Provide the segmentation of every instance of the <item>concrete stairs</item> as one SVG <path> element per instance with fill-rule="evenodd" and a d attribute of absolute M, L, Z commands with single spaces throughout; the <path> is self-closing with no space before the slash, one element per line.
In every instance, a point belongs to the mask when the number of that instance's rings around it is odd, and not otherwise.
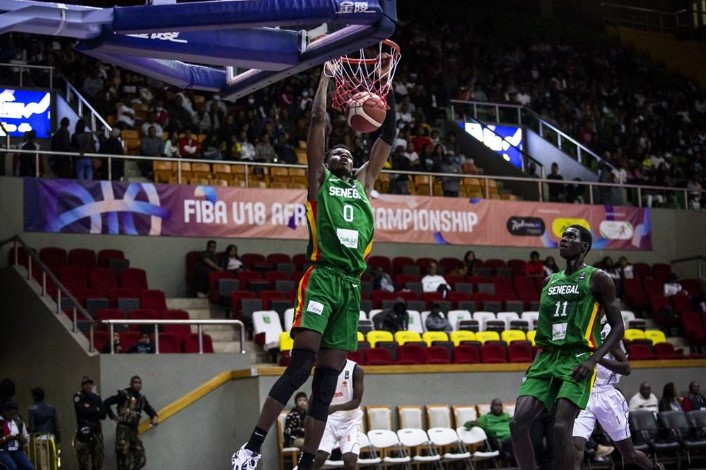
<path fill-rule="evenodd" d="M 125 163 L 124 173 L 124 177 L 125 181 L 136 182 L 150 182 L 150 180 L 144 177 L 138 166 L 138 162 L 134 160 L 126 160 Z"/>

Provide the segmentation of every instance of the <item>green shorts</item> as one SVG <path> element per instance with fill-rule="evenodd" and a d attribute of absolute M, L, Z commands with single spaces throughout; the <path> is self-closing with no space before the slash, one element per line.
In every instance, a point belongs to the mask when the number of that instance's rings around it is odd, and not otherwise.
<path fill-rule="evenodd" d="M 309 268 L 305 273 L 297 289 L 293 330 L 299 328 L 317 331 L 322 335 L 321 344 L 322 348 L 356 351 L 358 344 L 357 333 L 360 310 L 361 288 L 361 282 L 359 278 L 344 274 L 333 268 L 318 266 Z"/>
<path fill-rule="evenodd" d="M 580 409 L 586 408 L 596 376 L 596 368 L 590 376 L 578 383 L 571 378 L 571 374 L 575 367 L 589 358 L 592 353 L 589 351 L 569 350 L 540 351 L 522 379 L 519 396 L 532 396 L 543 402 L 547 410 L 551 411 L 557 399 L 564 398 L 572 402 Z"/>

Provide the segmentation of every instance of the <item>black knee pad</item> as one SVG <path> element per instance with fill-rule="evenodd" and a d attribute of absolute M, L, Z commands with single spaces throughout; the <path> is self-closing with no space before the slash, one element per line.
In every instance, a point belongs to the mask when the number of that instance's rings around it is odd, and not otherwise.
<path fill-rule="evenodd" d="M 316 359 L 316 354 L 310 350 L 296 348 L 292 350 L 292 355 L 289 363 L 283 375 L 278 379 L 269 392 L 269 397 L 284 405 L 286 405 L 290 398 L 306 381 L 310 375 L 312 367 Z"/>
<path fill-rule="evenodd" d="M 309 406 L 308 415 L 315 419 L 326 422 L 328 417 L 328 410 L 337 386 L 339 371 L 328 368 L 315 368 L 315 371 L 312 384 L 312 395 Z"/>

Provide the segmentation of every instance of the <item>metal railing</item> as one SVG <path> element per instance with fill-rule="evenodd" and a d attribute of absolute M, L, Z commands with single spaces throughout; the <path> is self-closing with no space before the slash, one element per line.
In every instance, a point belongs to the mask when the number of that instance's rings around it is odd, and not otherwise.
<path fill-rule="evenodd" d="M 199 354 L 203 354 L 203 325 L 236 325 L 239 329 L 240 353 L 245 354 L 245 346 L 246 338 L 245 327 L 242 321 L 238 320 L 224 319 L 165 320 L 125 320 L 112 319 L 108 320 L 102 320 L 100 323 L 108 326 L 109 330 L 110 350 L 110 354 L 115 354 L 114 345 L 112 339 L 115 332 L 115 325 L 152 325 L 154 329 L 155 353 L 160 355 L 160 348 L 159 327 L 162 325 L 195 325 L 197 329 L 199 348 Z M 92 331 L 99 323 L 91 323 Z"/>
<path fill-rule="evenodd" d="M 611 3 L 601 3 L 602 15 L 604 22 L 635 28 L 657 31 L 675 33 L 679 33 L 692 28 L 691 23 L 691 14 L 688 10 L 683 9 L 672 12 L 658 10 Z"/>
<path fill-rule="evenodd" d="M 101 124 L 105 138 L 106 136 L 107 138 L 112 128 L 107 122 L 88 102 L 71 83 L 65 80 L 66 88 L 66 93 L 65 98 L 68 104 L 73 104 L 73 97 L 76 97 L 77 102 L 75 110 L 80 117 L 86 118 L 85 114 L 85 110 L 90 111 L 89 123 L 88 127 L 95 132 L 98 132 L 97 124 Z"/>
<path fill-rule="evenodd" d="M 441 173 L 411 171 L 383 170 L 382 174 L 387 174 L 389 179 L 393 175 L 408 175 L 414 177 L 420 175 L 430 177 L 428 184 L 429 190 L 426 195 L 434 195 L 434 183 L 440 178 L 456 178 L 461 180 L 468 179 L 479 179 L 484 181 L 485 190 L 484 195 L 487 199 L 492 197 L 491 185 L 487 182 L 492 179 L 496 182 L 513 182 L 537 186 L 540 202 L 544 201 L 543 194 L 547 194 L 543 186 L 549 184 L 572 185 L 584 187 L 584 192 L 588 191 L 588 204 L 593 204 L 597 195 L 602 196 L 602 191 L 611 190 L 621 190 L 633 193 L 632 205 L 643 207 L 644 203 L 643 196 L 654 193 L 669 195 L 675 195 L 675 200 L 682 199 L 681 209 L 689 208 L 691 194 L 698 194 L 703 201 L 706 193 L 704 189 L 697 191 L 691 189 L 644 185 L 606 183 L 565 180 L 561 182 L 541 178 Z M 112 179 L 111 161 L 115 158 L 127 160 L 160 161 L 176 162 L 178 164 L 177 185 L 186 183 L 182 177 L 181 164 L 188 163 L 226 164 L 232 166 L 244 166 L 245 180 L 245 187 L 250 187 L 249 181 L 256 176 L 252 174 L 251 169 L 260 168 L 265 173 L 270 168 L 289 168 L 306 169 L 307 165 L 287 164 L 278 164 L 254 162 L 232 162 L 220 160 L 190 159 L 178 159 L 162 157 L 151 157 L 128 155 L 114 155 L 108 154 L 86 153 L 83 157 L 99 158 L 107 160 L 108 176 Z M 47 154 L 71 157 L 78 154 L 65 152 L 12 150 L 19 154 Z M 614 205 L 625 205 L 625 203 L 613 202 Z M 599 201 L 600 205 L 607 202 Z"/>
<path fill-rule="evenodd" d="M 49 88 L 53 90 L 53 85 L 54 71 L 55 67 L 51 66 L 28 65 L 24 64 L 0 63 L 0 67 L 18 69 L 19 77 L 19 87 L 24 87 L 24 73 L 32 73 L 33 70 L 49 70 Z"/>
<path fill-rule="evenodd" d="M 80 315 L 82 323 L 89 325 L 89 352 L 95 352 L 94 339 L 95 329 L 99 324 L 62 283 L 46 264 L 42 262 L 37 253 L 18 236 L 13 236 L 0 242 L 0 248 L 9 243 L 13 243 L 12 252 L 12 264 L 16 266 L 23 265 L 20 261 L 20 246 L 27 255 L 26 278 L 29 282 L 34 278 L 33 274 L 35 264 L 41 270 L 40 275 L 41 296 L 48 296 L 48 280 L 57 287 L 56 308 L 53 312 L 58 316 L 63 315 L 62 299 L 69 299 L 72 304 L 71 308 L 72 332 L 76 333 L 80 331 L 78 325 Z M 199 341 L 199 353 L 203 353 L 203 336 L 202 325 L 214 325 L 229 324 L 239 326 L 240 353 L 245 353 L 245 327 L 242 321 L 238 320 L 218 319 L 195 319 L 193 320 L 105 320 L 100 323 L 110 325 L 111 354 L 113 351 L 112 339 L 114 331 L 114 324 L 141 325 L 155 325 L 155 333 L 157 333 L 158 326 L 167 324 L 196 325 Z M 155 340 L 156 350 L 159 351 L 159 335 L 155 334 Z"/>
<path fill-rule="evenodd" d="M 598 168 L 603 164 L 613 169 L 613 165 L 603 159 L 596 153 L 529 108 L 519 105 L 473 101 L 451 100 L 451 119 L 455 120 L 470 117 L 483 122 L 505 123 L 528 127 L 534 131 L 557 148 L 589 169 Z M 469 110 L 469 115 L 464 111 Z"/>

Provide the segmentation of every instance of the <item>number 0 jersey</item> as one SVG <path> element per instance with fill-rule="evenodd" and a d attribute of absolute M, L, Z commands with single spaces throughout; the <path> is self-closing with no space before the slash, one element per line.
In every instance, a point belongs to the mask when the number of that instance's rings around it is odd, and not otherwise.
<path fill-rule="evenodd" d="M 310 238 L 307 253 L 308 260 L 315 264 L 336 268 L 349 275 L 359 277 L 366 268 L 366 259 L 371 251 L 374 228 L 374 217 L 372 208 L 367 198 L 362 184 L 355 177 L 346 182 L 333 174 L 326 168 L 319 192 L 307 204 L 307 218 Z"/>
<path fill-rule="evenodd" d="M 541 293 L 536 339 L 536 343 L 540 348 L 559 349 L 595 350 L 601 343 L 600 307 L 590 292 L 590 280 L 597 268 L 586 266 L 568 276 L 562 271 L 551 275 Z"/>

